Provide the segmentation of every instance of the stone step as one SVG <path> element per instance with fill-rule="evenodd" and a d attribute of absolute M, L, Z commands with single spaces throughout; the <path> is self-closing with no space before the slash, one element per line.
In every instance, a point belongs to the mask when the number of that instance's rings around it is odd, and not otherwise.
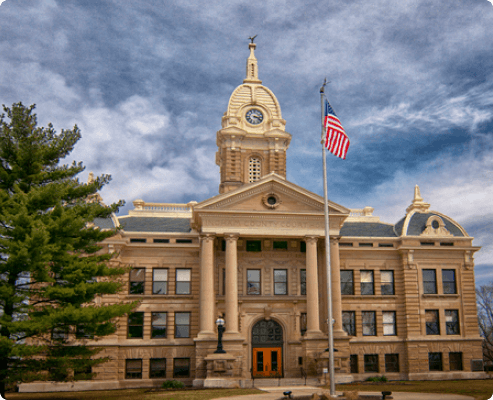
<path fill-rule="evenodd" d="M 281 387 L 290 386 L 305 386 L 305 378 L 285 378 L 277 379 L 263 378 L 259 378 L 254 380 L 254 387 L 274 387 L 283 386 Z M 306 386 L 319 386 L 319 381 L 315 378 L 306 378 Z"/>

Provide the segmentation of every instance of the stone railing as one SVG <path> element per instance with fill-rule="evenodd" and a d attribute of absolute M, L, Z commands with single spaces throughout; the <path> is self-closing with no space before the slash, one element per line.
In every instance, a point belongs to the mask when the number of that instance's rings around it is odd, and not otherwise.
<path fill-rule="evenodd" d="M 134 201 L 133 204 L 135 208 L 131 210 L 129 214 L 136 214 L 140 215 L 149 214 L 157 214 L 162 213 L 168 216 L 191 217 L 193 210 L 193 206 L 198 203 L 194 201 L 187 203 L 149 203 L 139 199 Z"/>

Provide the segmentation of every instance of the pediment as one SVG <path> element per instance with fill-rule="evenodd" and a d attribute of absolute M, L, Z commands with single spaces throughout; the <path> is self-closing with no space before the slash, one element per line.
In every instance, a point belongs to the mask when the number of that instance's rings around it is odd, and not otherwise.
<path fill-rule="evenodd" d="M 201 211 L 212 212 L 231 212 L 256 213 L 289 214 L 293 213 L 298 214 L 324 214 L 324 202 L 322 197 L 288 181 L 275 173 L 271 173 L 255 183 L 247 184 L 235 190 L 214 197 L 198 204 L 194 207 L 194 211 L 200 213 Z M 349 209 L 329 201 L 329 214 L 349 214 Z"/>

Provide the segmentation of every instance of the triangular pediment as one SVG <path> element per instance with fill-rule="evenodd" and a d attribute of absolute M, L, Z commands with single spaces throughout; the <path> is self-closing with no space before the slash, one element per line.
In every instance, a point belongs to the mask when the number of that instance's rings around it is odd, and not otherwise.
<path fill-rule="evenodd" d="M 324 198 L 288 181 L 275 173 L 271 173 L 260 180 L 256 182 L 244 185 L 237 189 L 214 197 L 197 204 L 194 208 L 195 212 L 205 211 L 208 212 L 214 211 L 219 212 L 235 212 L 270 213 L 323 214 L 324 210 Z M 329 214 L 349 214 L 350 210 L 335 203 L 329 201 Z"/>

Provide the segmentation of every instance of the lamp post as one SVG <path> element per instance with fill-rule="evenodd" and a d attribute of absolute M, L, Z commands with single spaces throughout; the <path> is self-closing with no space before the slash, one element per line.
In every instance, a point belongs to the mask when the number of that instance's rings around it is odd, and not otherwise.
<path fill-rule="evenodd" d="M 216 321 L 216 323 L 218 331 L 218 343 L 217 348 L 214 354 L 225 354 L 226 352 L 227 351 L 223 350 L 222 343 L 222 336 L 225 330 L 225 321 L 223 318 L 219 317 Z"/>

